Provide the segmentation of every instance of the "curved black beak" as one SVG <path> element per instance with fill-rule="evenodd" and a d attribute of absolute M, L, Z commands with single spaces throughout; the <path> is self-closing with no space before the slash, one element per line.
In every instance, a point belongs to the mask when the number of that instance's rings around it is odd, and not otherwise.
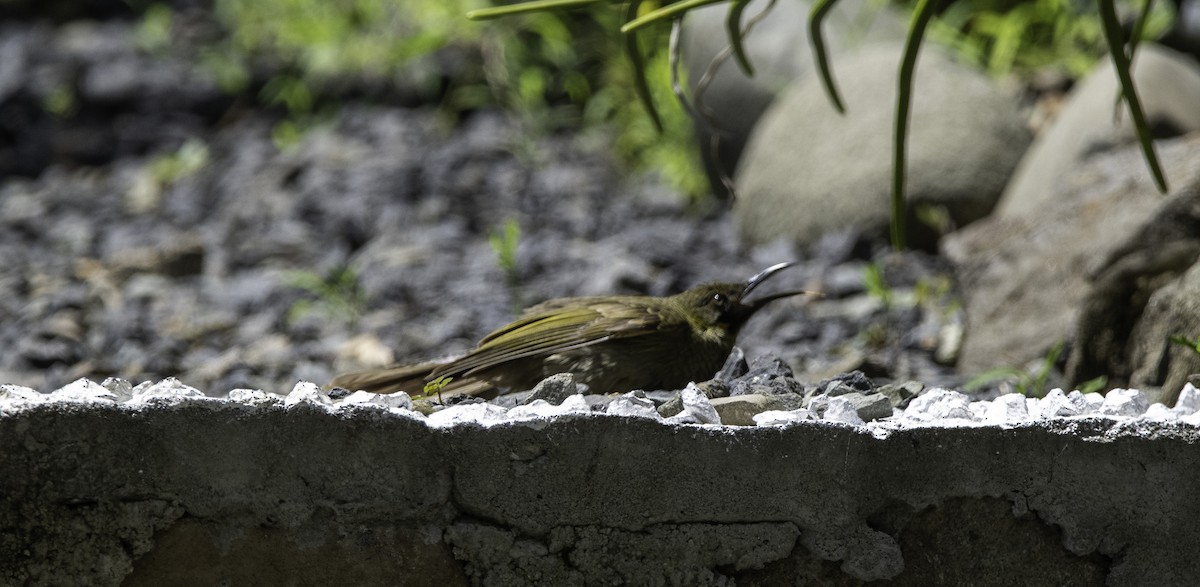
<path fill-rule="evenodd" d="M 741 294 L 742 300 L 748 295 L 759 285 L 776 273 L 796 264 L 792 262 L 783 262 L 769 267 L 752 276 L 747 282 Z"/>
<path fill-rule="evenodd" d="M 771 302 L 780 299 L 800 295 L 812 295 L 821 296 L 820 292 L 814 292 L 803 290 L 793 290 L 770 294 L 748 303 L 744 301 L 745 297 L 759 285 L 776 273 L 797 264 L 793 262 L 784 262 L 769 267 L 759 272 L 748 280 L 742 292 L 742 305 L 746 310 L 746 316 L 751 315 Z"/>

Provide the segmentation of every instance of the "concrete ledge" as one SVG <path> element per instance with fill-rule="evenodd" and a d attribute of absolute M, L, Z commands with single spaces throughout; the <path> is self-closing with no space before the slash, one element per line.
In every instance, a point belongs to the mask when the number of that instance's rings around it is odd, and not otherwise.
<path fill-rule="evenodd" d="M 856 584 L 879 580 L 896 585 L 1186 585 L 1200 582 L 1200 445 L 1200 428 L 1185 423 L 1093 418 L 1057 419 L 1012 426 L 924 427 L 889 431 L 816 422 L 765 428 L 667 424 L 649 419 L 584 414 L 512 423 L 431 428 L 422 420 L 380 406 L 254 405 L 202 398 L 141 404 L 46 403 L 0 413 L 0 583 L 37 585 L 394 584 L 578 585 L 595 584 L 705 585 Z"/>

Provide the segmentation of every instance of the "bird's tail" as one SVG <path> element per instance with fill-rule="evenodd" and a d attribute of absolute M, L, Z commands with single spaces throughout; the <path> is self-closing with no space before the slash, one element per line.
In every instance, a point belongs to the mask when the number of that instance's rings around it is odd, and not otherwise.
<path fill-rule="evenodd" d="M 388 394 L 403 391 L 414 397 L 426 395 L 426 387 L 434 378 L 432 372 L 446 363 L 432 361 L 417 364 L 359 371 L 339 375 L 330 383 L 330 387 L 338 387 L 353 391 L 360 390 L 380 394 Z M 439 395 L 444 398 L 462 395 L 483 396 L 495 395 L 497 390 L 494 385 L 486 381 L 473 378 L 450 379 L 435 389 L 430 389 L 429 395 Z"/>

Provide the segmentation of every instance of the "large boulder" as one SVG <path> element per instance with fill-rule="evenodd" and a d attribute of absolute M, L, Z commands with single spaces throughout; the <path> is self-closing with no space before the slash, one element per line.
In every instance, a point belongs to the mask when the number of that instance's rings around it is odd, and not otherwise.
<path fill-rule="evenodd" d="M 1064 175 L 1056 199 L 1043 203 L 1038 209 L 1018 214 L 994 216 L 948 237 L 942 250 L 955 262 L 965 301 L 968 328 L 957 366 L 968 375 L 996 367 L 1017 367 L 1042 357 L 1058 341 L 1074 339 L 1076 343 L 1068 373 L 1077 381 L 1103 373 L 1114 377 L 1109 384 L 1119 383 L 1138 367 L 1116 363 L 1114 357 L 1127 356 L 1126 339 L 1151 294 L 1189 266 L 1184 249 L 1197 238 L 1194 232 L 1188 238 L 1185 212 L 1200 182 L 1200 134 L 1158 143 L 1158 151 L 1169 179 L 1182 189 L 1169 198 L 1158 193 L 1148 176 L 1140 151 L 1135 145 L 1098 155 Z M 1145 284 L 1136 281 L 1149 276 Z"/>
<path fill-rule="evenodd" d="M 1092 273 L 1089 292 L 1083 303 L 1075 334 L 1076 343 L 1068 363 L 1068 375 L 1077 381 L 1102 375 L 1144 390 L 1161 389 L 1165 394 L 1151 398 L 1170 404 L 1191 374 L 1200 372 L 1200 352 L 1171 340 L 1177 337 L 1193 341 L 1200 336 L 1200 225 L 1200 186 L 1200 182 L 1187 186 L 1159 206 L 1155 215 L 1136 233 L 1132 235 Z"/>
<path fill-rule="evenodd" d="M 712 113 L 712 122 L 696 125 L 697 138 L 711 183 L 716 193 L 726 193 L 720 174 L 732 175 L 750 134 L 763 113 L 780 91 L 793 81 L 815 73 L 815 63 L 807 27 L 810 1 L 776 1 L 769 13 L 755 24 L 743 40 L 755 74 L 749 77 L 731 57 L 715 63 L 714 59 L 721 54 L 728 54 L 730 44 L 726 29 L 727 4 L 718 4 L 690 11 L 684 21 L 682 51 L 690 96 L 703 104 L 703 110 Z M 863 40 L 902 39 L 905 29 L 904 20 L 895 12 L 861 0 L 842 0 L 826 17 L 822 29 L 835 69 L 839 59 L 856 50 Z M 743 15 L 742 22 L 745 27 L 768 3 L 752 3 Z M 720 133 L 715 161 L 712 156 L 713 127 Z M 702 92 L 697 92 L 698 84 L 706 77 L 710 78 Z M 826 101 L 824 108 L 832 113 L 832 104 Z"/>
<path fill-rule="evenodd" d="M 1049 129 L 1038 137 L 1019 164 L 997 207 L 997 214 L 1013 215 L 1038 211 L 1043 203 L 1058 197 L 1057 184 L 1064 171 L 1093 153 L 1133 143 L 1136 139 L 1131 117 L 1123 103 L 1118 104 L 1119 86 L 1111 61 L 1106 61 L 1073 89 L 1057 118 Z M 1159 136 L 1176 136 L 1200 129 L 1200 67 L 1193 59 L 1153 44 L 1146 44 L 1138 47 L 1132 74 L 1148 122 Z"/>
<path fill-rule="evenodd" d="M 827 231 L 851 227 L 867 229 L 884 226 L 890 215 L 889 205 L 897 79 L 901 50 L 898 44 L 875 45 L 836 63 L 837 79 L 849 111 L 841 116 L 831 109 L 820 79 L 814 76 L 799 80 L 767 111 L 752 137 L 736 176 L 740 194 L 734 210 L 743 237 L 750 242 L 764 242 L 785 236 L 808 245 Z M 911 204 L 943 207 L 960 226 L 989 213 L 1030 138 L 1012 95 L 975 71 L 959 65 L 929 46 L 919 56 L 908 141 L 908 194 Z"/>

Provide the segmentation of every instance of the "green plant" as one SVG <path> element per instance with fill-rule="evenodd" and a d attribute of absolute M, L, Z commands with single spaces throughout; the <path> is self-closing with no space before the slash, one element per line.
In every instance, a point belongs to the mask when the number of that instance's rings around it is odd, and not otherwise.
<path fill-rule="evenodd" d="M 496 255 L 498 265 L 510 280 L 515 281 L 519 278 L 519 273 L 517 261 L 517 253 L 520 237 L 520 227 L 515 218 L 508 218 L 501 228 L 494 231 L 488 237 L 489 244 Z"/>
<path fill-rule="evenodd" d="M 444 404 L 441 394 L 441 392 L 453 379 L 452 377 L 444 376 L 440 376 L 428 382 L 424 385 L 422 397 L 428 397 L 436 394 L 438 398 L 438 402 Z"/>
<path fill-rule="evenodd" d="M 405 93 L 416 90 L 425 102 L 437 101 L 449 118 L 475 109 L 499 106 L 520 114 L 532 134 L 582 129 L 584 135 L 610 140 L 621 163 L 638 171 L 654 170 L 686 195 L 701 196 L 707 187 L 692 145 L 690 119 L 676 111 L 660 120 L 629 104 L 638 98 L 645 78 L 620 54 L 620 42 L 603 32 L 618 25 L 619 12 L 603 5 L 580 12 L 525 15 L 512 23 L 484 27 L 462 16 L 489 3 L 483 0 L 214 0 L 214 12 L 225 34 L 208 40 L 199 50 L 200 63 L 226 92 L 237 94 L 256 87 L 259 103 L 279 106 L 287 116 L 272 128 L 272 139 L 281 150 L 297 144 L 307 131 L 336 112 L 335 96 L 346 80 L 369 80 L 368 88 L 383 88 L 401 79 Z M 143 14 L 137 40 L 146 50 L 159 51 L 168 47 L 174 20 L 168 4 L 126 0 Z M 651 52 L 644 68 L 666 87 L 666 56 Z M 252 79 L 251 71 L 266 73 L 265 79 Z"/>
<path fill-rule="evenodd" d="M 68 85 L 61 85 L 54 88 L 49 94 L 44 97 L 42 106 L 45 111 L 59 118 L 66 118 L 75 113 L 78 107 L 78 98 L 74 88 Z"/>
<path fill-rule="evenodd" d="M 929 277 L 923 277 L 918 280 L 914 288 L 914 295 L 916 303 L 921 306 L 931 310 L 938 309 L 943 316 L 948 316 L 962 309 L 962 301 L 954 291 L 953 281 L 950 275 L 940 274 Z"/>
<path fill-rule="evenodd" d="M 1169 341 L 1174 344 L 1182 346 L 1189 349 L 1198 354 L 1200 354 L 1200 336 L 1190 339 L 1182 335 L 1174 335 L 1169 337 Z"/>
<path fill-rule="evenodd" d="M 1076 0 L 1046 0 L 1013 2 L 1009 0 L 961 0 L 947 6 L 930 28 L 931 39 L 951 47 L 966 60 L 985 69 L 994 76 L 1002 76 L 1013 72 L 1024 74 L 1049 66 L 1060 67 L 1075 78 L 1086 74 L 1105 53 L 1104 28 L 1087 3 Z M 1168 4 L 1159 2 L 1148 12 L 1137 38 L 1141 40 L 1156 38 L 1168 29 L 1173 16 Z M 1125 14 L 1137 9 L 1132 0 L 1118 0 L 1118 8 Z"/>
<path fill-rule="evenodd" d="M 513 312 L 519 312 L 523 306 L 523 298 L 520 281 L 520 274 L 517 257 L 520 238 L 520 227 L 515 218 L 508 218 L 501 227 L 489 234 L 488 239 L 489 244 L 496 256 L 497 264 L 504 273 L 506 283 L 511 295 L 511 304 Z"/>
<path fill-rule="evenodd" d="M 199 139 L 191 138 L 182 143 L 175 152 L 158 156 L 149 163 L 149 170 L 152 178 L 161 186 L 168 186 L 203 169 L 211 161 L 208 146 Z"/>
<path fill-rule="evenodd" d="M 871 263 L 866 266 L 863 271 L 863 283 L 868 295 L 879 300 L 883 305 L 885 309 L 891 309 L 894 298 L 892 289 L 886 282 L 883 275 L 883 271 L 879 264 L 875 263 Z"/>
<path fill-rule="evenodd" d="M 1080 383 L 1075 388 L 1082 393 L 1087 393 L 1100 392 L 1106 388 L 1108 379 L 1107 376 L 1102 375 Z"/>
<path fill-rule="evenodd" d="M 1048 391 L 1045 387 L 1050 374 L 1054 368 L 1065 347 L 1064 342 L 1060 341 L 1049 349 L 1037 369 L 1032 371 L 1010 367 L 998 368 L 986 371 L 968 381 L 963 387 L 968 391 L 976 391 L 989 384 L 1004 380 L 1014 380 L 1017 392 L 1030 397 L 1043 397 Z M 1100 388 L 1105 384 L 1101 381 Z"/>
<path fill-rule="evenodd" d="M 141 49 L 150 52 L 160 52 L 170 47 L 173 22 L 173 13 L 168 5 L 157 3 L 146 7 L 139 26 L 136 32 L 135 41 Z"/>
<path fill-rule="evenodd" d="M 917 0 L 900 62 L 893 148 L 893 174 L 891 204 L 891 234 L 893 247 L 903 248 L 905 239 L 907 136 L 914 72 L 921 43 L 930 24 L 945 5 L 946 0 Z M 1105 41 L 1119 78 L 1122 96 L 1128 107 L 1144 157 L 1159 190 L 1166 193 L 1167 185 L 1151 140 L 1150 131 L 1129 72 L 1132 55 L 1149 18 L 1151 3 L 1147 0 L 1134 27 L 1135 34 L 1128 40 L 1124 37 L 1113 0 L 1096 0 Z M 742 12 L 749 0 L 682 0 L 662 5 L 645 12 L 639 12 L 640 0 L 629 0 L 623 13 L 625 23 L 618 30 L 628 38 L 652 24 L 671 22 L 674 30 L 680 26 L 680 18 L 690 10 L 712 4 L 726 3 L 730 5 L 727 21 L 727 35 L 742 68 L 749 76 L 753 71 L 745 56 L 743 42 L 746 26 L 741 20 Z M 838 0 L 817 0 L 810 12 L 809 35 L 813 45 L 815 61 L 830 100 L 839 114 L 845 111 L 834 79 L 821 29 L 822 22 Z M 594 5 L 605 0 L 535 0 L 512 5 L 478 10 L 467 13 L 468 18 L 487 19 L 561 8 Z M 624 46 L 632 61 L 640 64 L 638 43 L 635 38 Z M 650 111 L 654 108 L 645 91 L 638 94 Z M 646 85 L 644 69 L 637 68 L 642 87 Z"/>
<path fill-rule="evenodd" d="M 308 271 L 289 271 L 284 276 L 285 283 L 291 287 L 306 291 L 311 297 L 299 299 L 288 309 L 285 319 L 287 323 L 291 324 L 315 312 L 319 313 L 328 319 L 337 320 L 344 320 L 354 327 L 365 306 L 365 299 L 358 282 L 358 276 L 351 267 L 338 267 L 323 275 Z"/>

